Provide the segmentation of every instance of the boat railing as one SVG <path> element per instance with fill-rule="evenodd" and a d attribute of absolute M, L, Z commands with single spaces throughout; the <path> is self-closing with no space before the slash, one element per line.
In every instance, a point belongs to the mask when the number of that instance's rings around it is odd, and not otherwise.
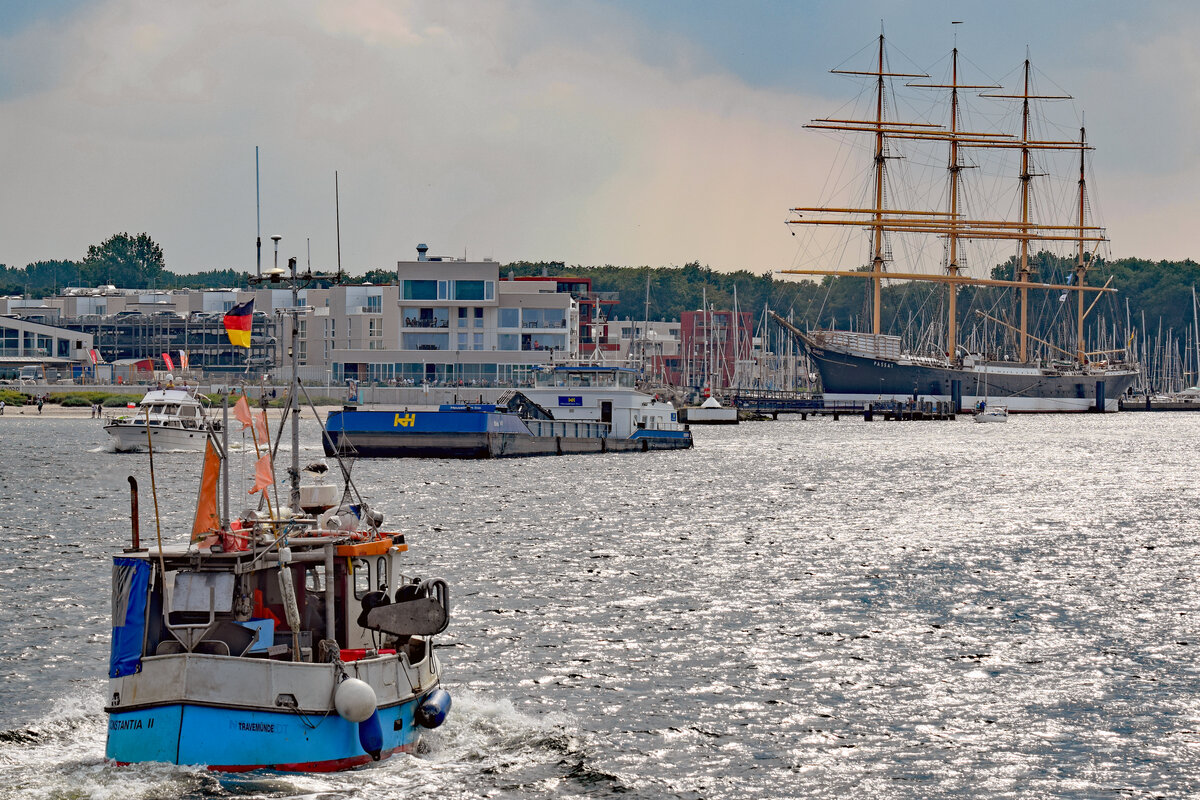
<path fill-rule="evenodd" d="M 551 421 L 547 420 L 528 419 L 524 421 L 532 434 L 537 437 L 592 438 L 608 438 L 611 434 L 611 424 L 596 422 Z"/>

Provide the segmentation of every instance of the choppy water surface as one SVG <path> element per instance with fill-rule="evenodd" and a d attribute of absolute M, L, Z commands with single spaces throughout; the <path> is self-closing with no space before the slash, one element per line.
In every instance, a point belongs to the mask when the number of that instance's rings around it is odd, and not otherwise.
<path fill-rule="evenodd" d="M 880 797 L 1179 797 L 1200 792 L 1200 693 L 1197 558 L 1200 553 L 1196 471 L 1200 418 L 1185 413 L 1013 418 L 1007 425 L 786 420 L 696 431 L 697 449 L 680 453 L 575 456 L 497 462 L 359 461 L 353 471 L 392 526 L 410 533 L 412 572 L 449 579 L 455 612 L 441 651 L 455 705 L 447 726 L 427 736 L 425 752 L 335 776 L 221 775 L 162 765 L 116 768 L 103 763 L 109 620 L 109 554 L 128 540 L 128 473 L 142 484 L 142 538 L 155 537 L 146 456 L 110 453 L 99 425 L 85 419 L 0 419 L 5 461 L 0 473 L 0 798 L 398 797 Z M 196 454 L 163 453 L 154 459 L 163 536 L 175 543 L 189 526 L 199 467 Z M 315 423 L 308 421 L 303 436 L 316 443 Z"/>

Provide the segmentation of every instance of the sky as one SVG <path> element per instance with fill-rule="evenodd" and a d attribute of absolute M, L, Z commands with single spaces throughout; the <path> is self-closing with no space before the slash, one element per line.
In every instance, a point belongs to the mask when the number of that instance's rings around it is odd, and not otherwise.
<path fill-rule="evenodd" d="M 0 262 L 17 268 L 38 260 L 77 259 L 115 232 L 147 233 L 163 247 L 168 269 L 185 273 L 224 267 L 253 271 L 260 212 L 264 269 L 272 259 L 270 235 L 280 234 L 280 264 L 292 255 L 323 270 L 338 263 L 337 216 L 340 212 L 341 264 L 353 274 L 411 259 L 420 241 L 440 256 L 664 267 L 695 261 L 723 270 L 779 271 L 809 259 L 785 224 L 790 207 L 814 204 L 828 183 L 839 144 L 803 124 L 841 111 L 860 88 L 830 68 L 870 68 L 871 47 L 883 26 L 893 67 L 941 68 L 956 44 L 970 68 L 993 79 L 1010 78 L 1028 53 L 1050 88 L 1066 88 L 1085 115 L 1095 166 L 1090 196 L 1108 229 L 1113 257 L 1179 259 L 1198 256 L 1189 233 L 1199 215 L 1200 3 L 1102 0 L 917 1 L 493 0 L 406 2 L 387 0 L 5 0 L 0 22 Z"/>

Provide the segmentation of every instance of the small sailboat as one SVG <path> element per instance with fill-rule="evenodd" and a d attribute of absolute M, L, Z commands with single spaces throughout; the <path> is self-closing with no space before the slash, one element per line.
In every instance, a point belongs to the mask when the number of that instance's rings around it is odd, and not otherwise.
<path fill-rule="evenodd" d="M 983 372 L 984 398 L 978 402 L 973 418 L 976 423 L 1000 423 L 1007 422 L 1008 416 L 1008 410 L 1006 406 L 988 406 L 988 388 L 987 373 L 986 368 Z"/>
<path fill-rule="evenodd" d="M 988 406 L 984 401 L 981 406 L 975 413 L 973 417 L 974 421 L 978 423 L 1000 423 L 1007 422 L 1008 416 L 1008 412 L 1006 406 Z"/>
<path fill-rule="evenodd" d="M 342 464 L 345 485 L 300 486 L 297 378 L 293 367 L 291 391 L 292 448 L 288 507 L 260 494 L 264 508 L 230 514 L 227 426 L 219 438 L 208 428 L 198 504 L 188 545 L 174 546 L 141 547 L 137 509 L 137 483 L 131 476 L 132 546 L 114 557 L 112 591 L 113 627 L 106 712 L 108 716 L 106 758 L 120 764 L 156 761 L 221 770 L 333 771 L 350 768 L 415 748 L 422 730 L 440 726 L 450 708 L 450 695 L 440 686 L 441 668 L 433 641 L 449 624 L 449 593 L 445 581 L 404 575 L 400 557 L 409 549 L 403 533 L 385 532 L 382 515 L 364 504 Z M 258 456 L 253 493 L 267 491 L 275 481 L 266 416 L 252 417 L 243 397 L 234 414 L 251 431 Z M 330 471 L 311 464 L 303 471 L 314 478 Z M 153 480 L 154 442 L 149 445 Z M 293 271 L 293 309 L 297 309 Z"/>

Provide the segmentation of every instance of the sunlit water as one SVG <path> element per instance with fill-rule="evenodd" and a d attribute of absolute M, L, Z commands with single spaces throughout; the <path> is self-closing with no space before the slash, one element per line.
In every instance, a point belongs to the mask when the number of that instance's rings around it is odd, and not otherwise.
<path fill-rule="evenodd" d="M 412 573 L 444 576 L 452 587 L 453 619 L 440 651 L 455 706 L 445 727 L 425 737 L 422 752 L 338 775 L 221 775 L 161 764 L 116 768 L 103 762 L 111 553 L 128 541 L 128 474 L 141 483 L 142 535 L 154 545 L 155 527 L 147 456 L 111 453 L 99 424 L 87 419 L 1 419 L 0 497 L 0 798 L 396 797 L 589 797 L 694 798 L 1181 797 L 1200 793 L 1199 489 L 1200 416 L 1184 414 L 1012 418 L 1007 425 L 790 420 L 697 430 L 694 451 L 477 462 L 423 460 L 361 461 L 353 468 L 361 488 L 394 527 L 409 534 Z M 200 463 L 196 454 L 159 453 L 154 460 L 163 540 L 178 543 L 190 523 Z M 312 420 L 304 426 L 305 459 L 319 456 Z"/>

